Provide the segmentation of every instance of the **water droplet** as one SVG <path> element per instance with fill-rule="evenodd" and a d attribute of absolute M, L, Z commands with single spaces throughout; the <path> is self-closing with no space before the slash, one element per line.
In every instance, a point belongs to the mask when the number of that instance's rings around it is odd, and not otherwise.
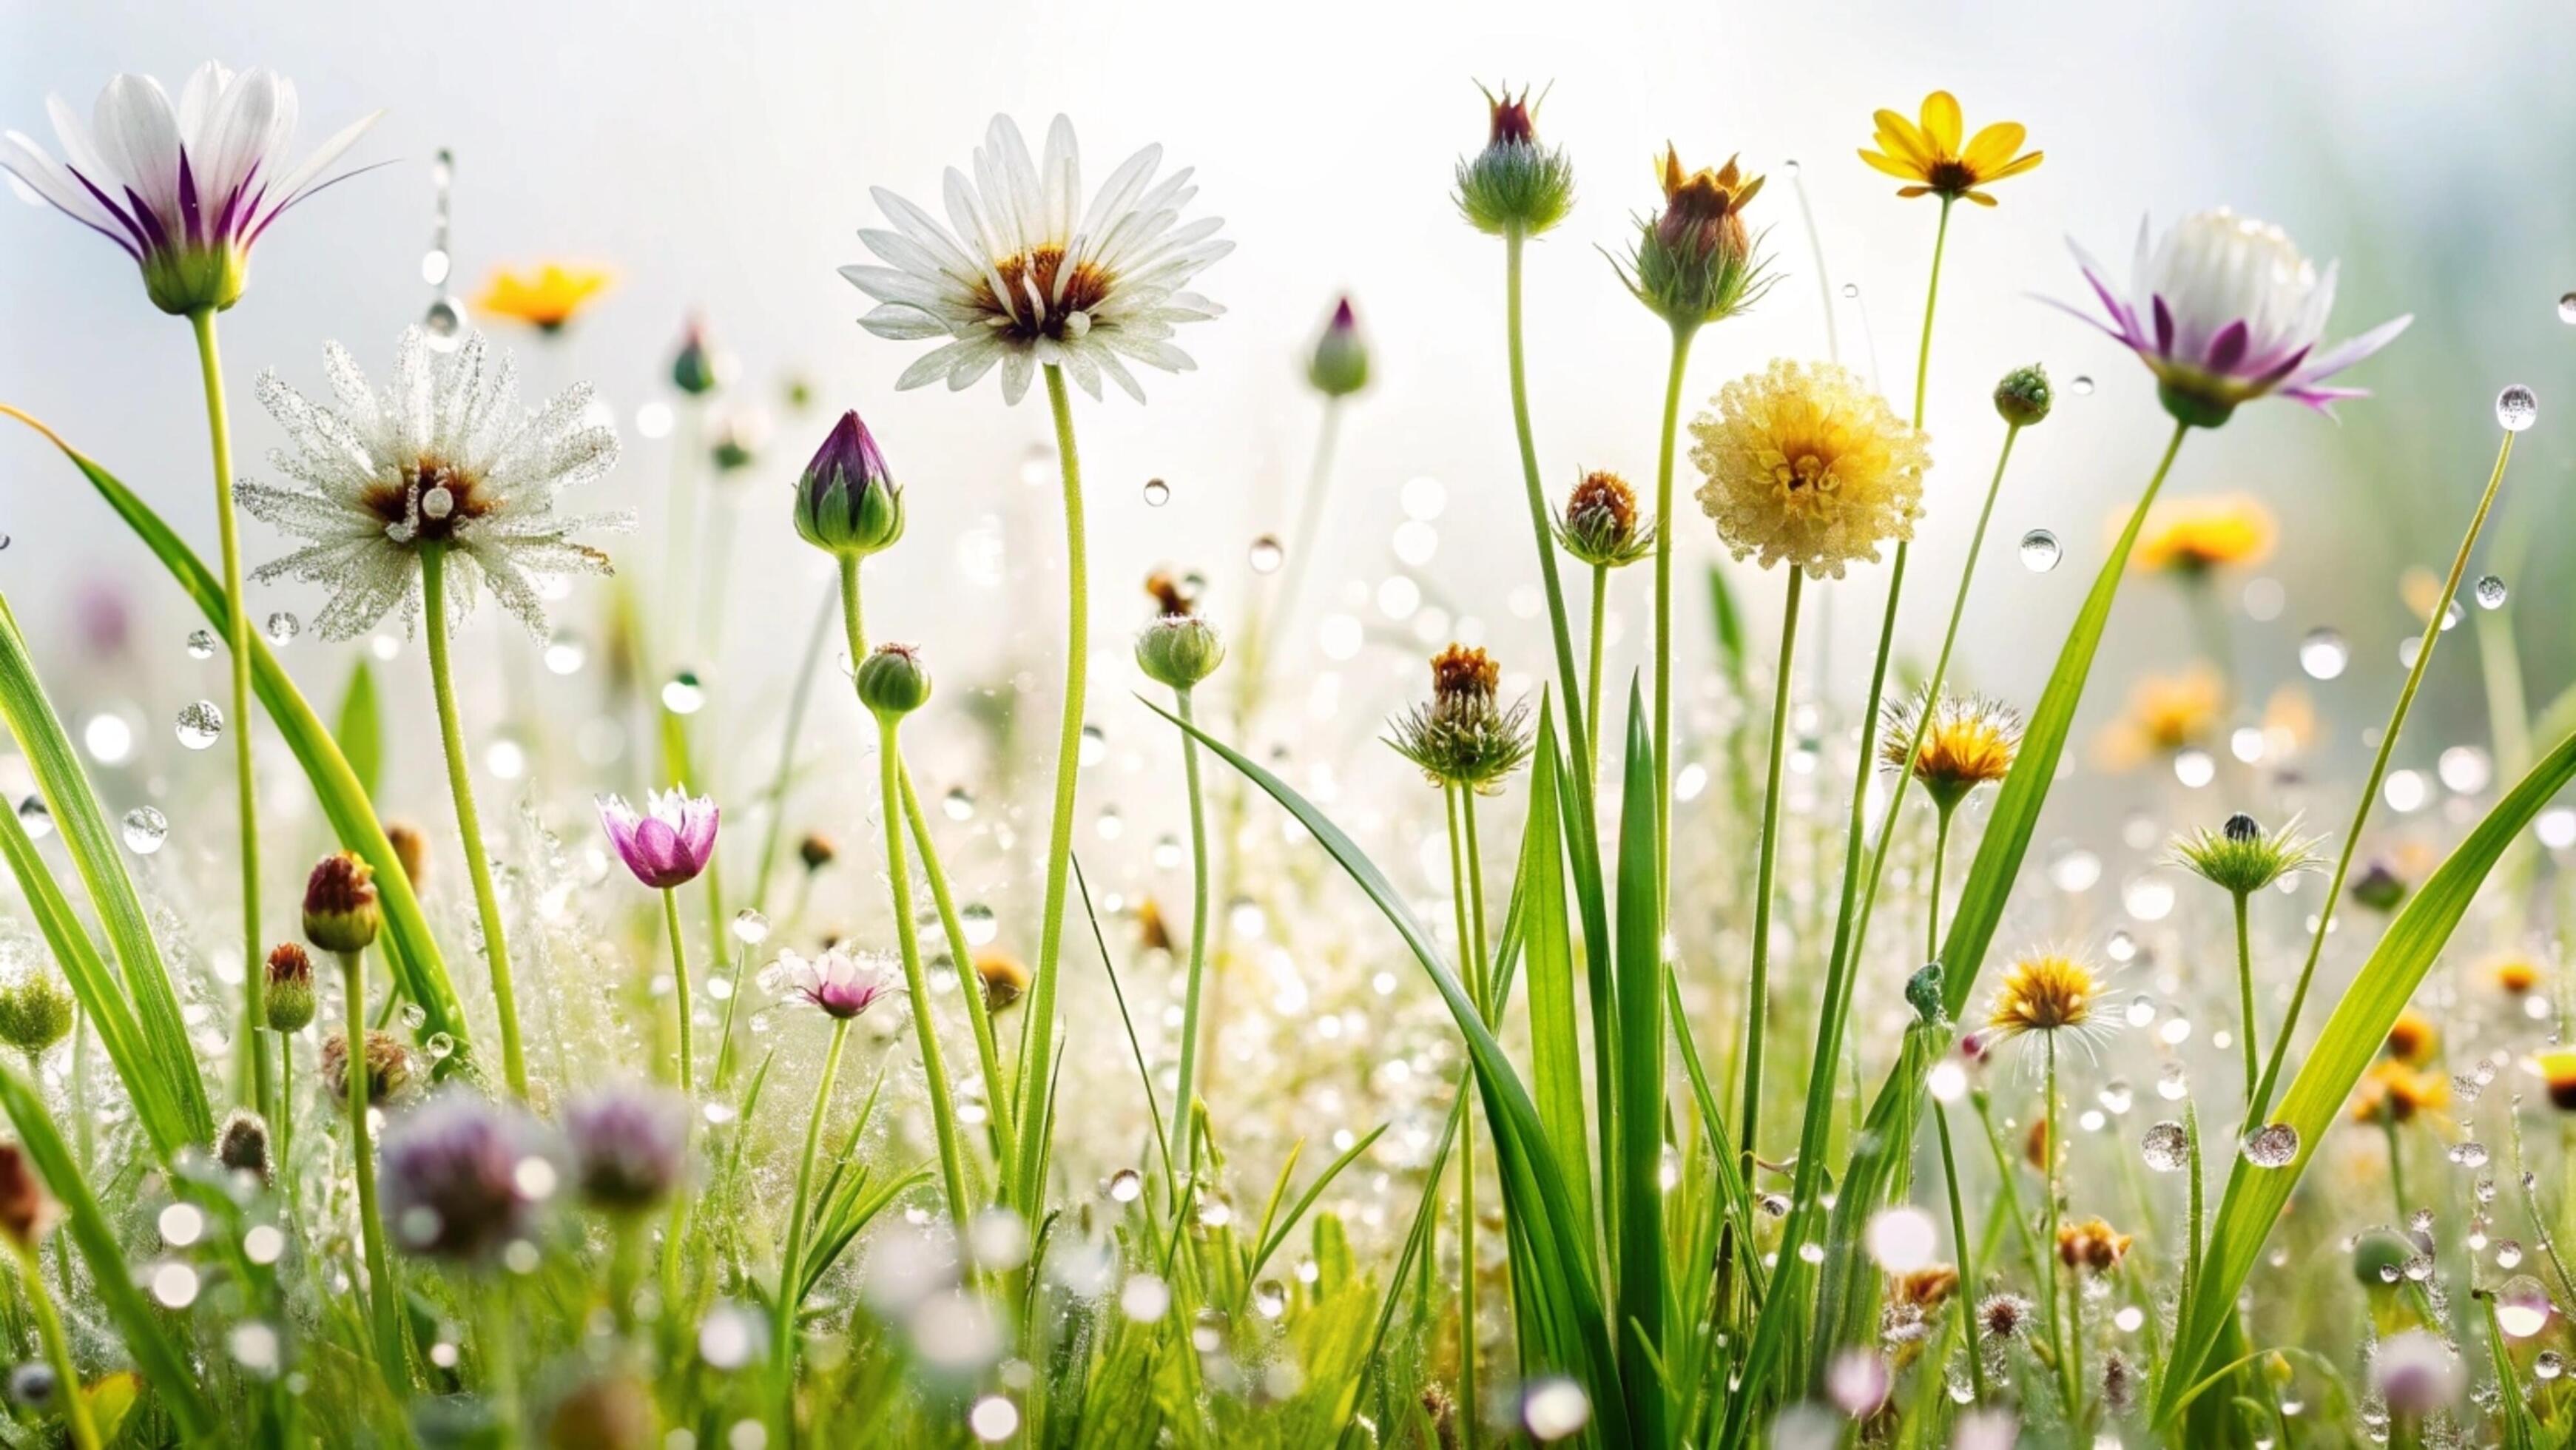
<path fill-rule="evenodd" d="M 980 947 L 991 944 L 997 937 L 999 929 L 997 917 L 992 907 L 984 902 L 967 903 L 960 911 L 960 929 L 970 946 Z"/>
<path fill-rule="evenodd" d="M 1106 1189 L 1107 1196 L 1115 1203 L 1134 1203 L 1143 1193 L 1142 1175 L 1136 1170 L 1129 1168 L 1116 1171 L 1107 1182 Z"/>
<path fill-rule="evenodd" d="M 2246 1160 L 2261 1168 L 2280 1168 L 2288 1165 L 2297 1157 L 2300 1147 L 2300 1136 L 2296 1128 L 2286 1123 L 2274 1122 L 2245 1137 L 2241 1146 Z"/>
<path fill-rule="evenodd" d="M 30 795 L 19 804 L 17 812 L 21 825 L 31 839 L 42 839 L 53 832 L 53 819 L 49 809 L 41 797 Z"/>
<path fill-rule="evenodd" d="M 191 658 L 202 660 L 211 658 L 215 651 L 217 643 L 215 637 L 209 630 L 201 628 L 190 632 L 186 639 L 186 650 Z"/>
<path fill-rule="evenodd" d="M 267 639 L 272 646 L 282 648 L 292 643 L 301 634 L 301 622 L 295 614 L 287 611 L 277 611 L 269 615 L 264 624 L 264 631 Z"/>
<path fill-rule="evenodd" d="M 2053 570 L 2062 559 L 2062 548 L 2056 535 L 2047 529 L 2032 529 L 2023 535 L 2019 544 L 2019 554 L 2024 565 L 2034 573 L 2044 573 Z"/>
<path fill-rule="evenodd" d="M 1845 283 L 1841 290 L 1842 296 L 1847 299 L 1857 299 L 1860 294 L 1860 289 L 1856 283 Z"/>
<path fill-rule="evenodd" d="M 2448 1159 L 2453 1165 L 2474 1169 L 2485 1166 L 2490 1158 L 2489 1150 L 2481 1143 L 2471 1140 L 2453 1145 L 2448 1151 Z"/>
<path fill-rule="evenodd" d="M 420 501 L 420 512 L 430 520 L 444 520 L 452 515 L 455 505 L 454 493 L 443 484 L 431 488 L 424 493 Z"/>
<path fill-rule="evenodd" d="M 1274 535 L 1265 534 L 1254 540 L 1249 551 L 1249 564 L 1255 573 L 1266 575 L 1275 572 L 1281 565 L 1285 557 L 1284 547 Z"/>
<path fill-rule="evenodd" d="M 461 305 L 453 297 L 441 296 L 432 303 L 424 315 L 422 325 L 430 346 L 437 351 L 450 351 L 456 346 L 463 326 L 463 315 Z"/>
<path fill-rule="evenodd" d="M 702 708 L 705 702 L 705 692 L 694 672 L 685 669 L 676 673 L 662 688 L 661 699 L 665 709 L 676 715 L 692 715 Z"/>
<path fill-rule="evenodd" d="M 1105 733 L 1100 726 L 1086 723 L 1081 729 L 1078 750 L 1078 762 L 1080 766 L 1087 767 L 1098 764 L 1106 755 Z"/>
<path fill-rule="evenodd" d="M 735 915 L 730 930 L 736 940 L 745 945 L 757 945 L 764 941 L 771 931 L 770 920 L 756 908 L 744 908 Z"/>
<path fill-rule="evenodd" d="M 2341 676 L 2349 662 L 2349 647 L 2339 632 L 2329 627 L 2322 627 L 2311 631 L 2302 639 L 2297 650 L 2302 669 L 2311 677 L 2320 680 L 2330 680 Z"/>
<path fill-rule="evenodd" d="M 176 737 L 182 746 L 191 750 L 203 750 L 214 744 L 220 737 L 224 728 L 224 718 L 219 707 L 212 701 L 201 699 L 183 707 L 177 714 L 175 725 Z"/>
<path fill-rule="evenodd" d="M 2507 601 L 2508 588 L 2500 576 L 2488 574 L 2479 579 L 2475 587 L 2475 597 L 2480 607 L 2490 610 L 2498 609 Z"/>
<path fill-rule="evenodd" d="M 2499 1268 L 2510 1269 L 2519 1265 L 2523 1257 L 2523 1249 L 2517 1240 L 2505 1239 L 2497 1242 L 2494 1251 L 2495 1262 Z"/>
<path fill-rule="evenodd" d="M 943 798 L 943 811 L 952 820 L 963 821 L 973 818 L 976 809 L 974 799 L 970 792 L 961 786 L 951 788 Z"/>
<path fill-rule="evenodd" d="M 429 1057 L 435 1061 L 443 1061 L 455 1052 L 456 1043 L 451 1034 L 442 1031 L 430 1035 L 422 1045 Z"/>
<path fill-rule="evenodd" d="M 1254 1285 L 1252 1298 L 1253 1308 L 1264 1318 L 1276 1320 L 1284 1315 L 1287 1305 L 1287 1297 L 1284 1285 L 1276 1279 L 1265 1279 Z"/>
<path fill-rule="evenodd" d="M 559 631 L 550 638 L 543 651 L 543 659 L 546 667 L 551 673 L 562 676 L 578 673 L 586 663 L 587 649 L 582 639 L 569 631 Z"/>
<path fill-rule="evenodd" d="M 2536 421 L 2538 404 L 2535 393 L 2526 386 L 2518 384 L 2508 386 L 2497 395 L 2495 413 L 2499 425 L 2511 432 L 2527 431 Z"/>
<path fill-rule="evenodd" d="M 122 822 L 123 839 L 130 849 L 139 855 L 150 855 L 162 848 L 168 833 L 168 822 L 162 813 L 150 806 L 138 806 L 125 815 Z"/>
<path fill-rule="evenodd" d="M 2495 1292 L 2494 1307 L 2498 1328 L 2510 1339 L 2527 1339 L 2539 1334 L 2546 1326 L 2553 1309 L 2547 1290 L 2540 1281 L 2530 1275 L 2517 1275 L 2500 1286 Z"/>
<path fill-rule="evenodd" d="M 1143 493 L 1144 500 L 1149 507 L 1163 507 L 1169 500 L 1171 492 L 1169 485 L 1162 478 L 1153 478 L 1148 480 L 1144 486 Z"/>
<path fill-rule="evenodd" d="M 2169 1120 L 2156 1123 L 2143 1136 L 2141 1146 L 2145 1162 L 2154 1172 L 2177 1172 L 2188 1164 L 2189 1157 L 2189 1143 L 2186 1131 L 2181 1123 Z"/>
<path fill-rule="evenodd" d="M 2095 384 L 2089 375 L 2075 375 L 2070 382 L 2070 391 L 2077 396 L 2089 396 L 2094 392 Z"/>

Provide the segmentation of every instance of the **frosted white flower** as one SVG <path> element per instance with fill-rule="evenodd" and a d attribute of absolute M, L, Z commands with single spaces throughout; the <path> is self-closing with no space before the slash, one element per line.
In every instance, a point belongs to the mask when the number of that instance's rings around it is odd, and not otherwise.
<path fill-rule="evenodd" d="M 237 497 L 251 515 L 312 543 L 254 571 L 258 582 L 289 578 L 329 585 L 333 594 L 314 622 L 324 638 L 347 639 L 373 627 L 398 603 L 408 625 L 420 611 L 420 551 L 436 547 L 477 567 L 448 573 L 450 616 L 460 618 L 473 607 L 477 574 L 504 607 L 540 636 L 546 629 L 539 582 L 569 574 L 610 574 L 607 555 L 570 537 L 583 530 L 631 528 L 631 514 L 564 516 L 554 512 L 561 491 L 606 475 L 620 455 L 614 428 L 595 417 L 590 387 L 577 384 L 537 411 L 518 406 L 514 362 L 473 331 L 452 351 L 440 352 L 417 326 L 404 332 L 390 386 L 376 393 L 346 350 L 333 343 L 324 349 L 336 410 L 310 402 L 270 372 L 258 379 L 257 396 L 287 433 L 293 447 L 270 452 L 271 465 L 301 486 L 280 488 L 244 482 Z"/>
<path fill-rule="evenodd" d="M 860 239 L 888 266 L 846 265 L 840 273 L 879 303 L 860 322 L 876 335 L 896 339 L 948 338 L 902 373 L 897 388 L 915 388 L 939 379 L 962 391 L 1000 363 L 1005 401 L 1017 403 L 1040 365 L 1058 365 L 1095 398 L 1103 374 L 1140 402 L 1144 395 L 1125 363 L 1129 358 L 1173 373 L 1193 369 L 1194 361 L 1170 342 L 1178 324 L 1219 316 L 1222 307 L 1184 288 L 1196 274 L 1232 250 L 1233 243 L 1214 239 L 1222 219 L 1179 220 L 1195 191 L 1187 167 L 1156 183 L 1163 148 L 1150 145 L 1120 165 L 1083 210 L 1079 162 L 1072 124 L 1060 115 L 1049 129 L 1043 164 L 1034 162 L 1015 122 L 997 115 L 974 158 L 972 178 L 952 167 L 945 174 L 944 199 L 951 227 L 945 227 L 919 207 L 880 186 L 871 193 L 897 230 L 863 229 Z"/>
<path fill-rule="evenodd" d="M 86 124 L 58 95 L 47 100 L 64 159 L 58 162 L 28 136 L 13 130 L 0 139 L 0 165 L 44 201 L 116 242 L 139 263 L 153 303 L 172 314 L 230 307 L 244 289 L 251 247 L 274 219 L 303 198 L 341 178 L 316 179 L 380 117 L 380 111 L 359 119 L 297 163 L 291 157 L 299 110 L 293 83 L 262 67 L 238 72 L 210 60 L 192 73 L 175 105 L 154 77 L 120 73 L 105 85 Z"/>

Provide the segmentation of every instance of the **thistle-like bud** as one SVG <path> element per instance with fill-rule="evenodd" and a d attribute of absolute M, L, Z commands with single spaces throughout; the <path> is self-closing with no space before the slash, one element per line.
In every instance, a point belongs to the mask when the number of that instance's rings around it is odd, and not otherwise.
<path fill-rule="evenodd" d="M 1665 202 L 1659 214 L 1639 219 L 1639 237 L 1620 272 L 1623 281 L 1638 299 L 1673 326 L 1686 329 L 1725 319 L 1751 306 L 1771 285 L 1770 271 L 1742 217 L 1743 209 L 1760 190 L 1765 178 L 1744 176 L 1736 158 L 1717 169 L 1685 170 L 1670 145 L 1657 173 Z"/>
<path fill-rule="evenodd" d="M 1326 397 L 1339 398 L 1359 392 L 1369 381 L 1369 352 L 1357 326 L 1351 301 L 1346 295 L 1339 300 L 1333 315 L 1316 344 L 1308 368 L 1309 383 Z"/>
<path fill-rule="evenodd" d="M 32 1251 L 53 1225 L 60 1212 L 21 1145 L 14 1142 L 0 1143 L 0 1235 L 23 1251 Z"/>
<path fill-rule="evenodd" d="M 1463 216 L 1478 229 L 1492 235 L 1535 236 L 1555 226 L 1571 209 L 1573 190 L 1571 165 L 1561 149 L 1544 147 L 1535 137 L 1535 109 L 1526 88 L 1516 97 L 1507 88 L 1499 95 L 1485 91 L 1490 111 L 1489 141 L 1485 149 L 1457 163 L 1455 200 Z"/>
<path fill-rule="evenodd" d="M 1634 490 L 1617 473 L 1597 469 L 1582 476 L 1557 519 L 1554 532 L 1561 546 L 1575 559 L 1592 567 L 1615 568 L 1636 562 L 1652 552 L 1657 526 L 1642 517 Z"/>
<path fill-rule="evenodd" d="M 1483 651 L 1454 644 L 1432 660 L 1433 700 L 1393 719 L 1387 744 L 1422 770 L 1433 784 L 1461 786 L 1488 794 L 1527 758 L 1530 748 L 1526 701 L 1503 707 L 1497 700 L 1501 670 Z"/>
<path fill-rule="evenodd" d="M 50 1048 L 71 1030 L 76 1005 L 67 986 L 48 972 L 38 969 L 27 971 L 0 985 L 0 1042 L 32 1056 Z"/>
<path fill-rule="evenodd" d="M 2267 833 L 2252 816 L 2240 812 L 2229 816 L 2218 831 L 2200 830 L 2176 838 L 2172 852 L 2173 861 L 2237 896 L 2248 896 L 2290 875 L 2316 868 L 2324 864 L 2314 849 L 2322 838 L 2300 834 L 2295 816 L 2278 831 Z"/>
<path fill-rule="evenodd" d="M 2043 368 L 2035 364 L 2012 370 L 1998 383 L 1993 394 L 1994 406 L 2007 425 L 2016 428 L 2029 426 L 2045 420 L 2053 404 L 2053 389 Z"/>
<path fill-rule="evenodd" d="M 855 410 L 844 412 L 805 470 L 796 487 L 794 522 L 798 535 L 817 547 L 841 557 L 861 558 L 892 545 L 902 534 L 905 522 L 901 493 L 876 442 Z"/>
<path fill-rule="evenodd" d="M 425 885 L 428 860 L 428 847 L 425 835 L 419 828 L 407 822 L 388 822 L 385 827 L 386 837 L 407 882 L 416 890 Z"/>
<path fill-rule="evenodd" d="M 1006 953 L 992 952 L 977 957 L 973 965 L 989 1012 L 998 1014 L 1018 1001 L 1025 992 L 1031 979 L 1028 969 L 1016 958 Z"/>
<path fill-rule="evenodd" d="M 2223 824 L 2222 829 L 2226 841 L 2242 844 L 2260 839 L 2262 832 L 2260 824 L 2250 814 L 2238 812 L 2230 815 Z"/>
<path fill-rule="evenodd" d="M 281 1033 L 299 1032 L 313 1020 L 316 1009 L 312 963 L 304 946 L 289 941 L 276 946 L 266 959 L 264 1002 L 268 1028 Z"/>
<path fill-rule="evenodd" d="M 230 1112 L 219 1126 L 214 1146 L 216 1160 L 226 1169 L 255 1176 L 264 1184 L 272 1181 L 269 1126 L 258 1113 L 245 1108 L 236 1108 Z"/>
<path fill-rule="evenodd" d="M 878 647 L 856 670 L 856 688 L 862 704 L 882 720 L 897 719 L 920 708 L 931 697 L 932 679 L 914 646 L 890 643 Z"/>
<path fill-rule="evenodd" d="M 588 1203 L 611 1212 L 640 1212 L 664 1202 L 687 1175 L 690 1113 L 686 1099 L 667 1089 L 637 1083 L 603 1089 L 574 1100 L 564 1108 L 562 1123 L 571 1154 L 574 1180 Z"/>
<path fill-rule="evenodd" d="M 800 861 L 809 873 L 821 870 L 836 858 L 837 850 L 831 839 L 820 833 L 808 833 L 801 841 L 798 848 Z"/>
<path fill-rule="evenodd" d="M 364 1065 L 366 1101 L 378 1107 L 401 1095 L 413 1080 L 414 1066 L 410 1050 L 389 1032 L 369 1031 L 365 1034 Z M 322 1078 L 332 1095 L 345 1103 L 349 1086 L 348 1045 L 346 1034 L 336 1033 L 324 1038 L 319 1055 Z"/>
<path fill-rule="evenodd" d="M 1176 690 L 1189 690 L 1212 674 L 1225 658 L 1225 644 L 1218 630 L 1196 614 L 1162 615 L 1138 633 L 1134 654 L 1140 669 L 1151 679 Z"/>
<path fill-rule="evenodd" d="M 2404 899 L 2411 889 L 2410 883 L 2391 865 L 2384 861 L 2373 861 L 2367 864 L 2362 874 L 2346 888 L 2357 903 L 2373 910 L 2384 912 L 2393 911 Z"/>
<path fill-rule="evenodd" d="M 702 320 L 693 316 L 687 322 L 681 345 L 671 362 L 671 377 L 675 386 L 690 396 L 702 396 L 720 387 L 731 368 L 729 358 L 716 350 L 709 341 Z"/>
<path fill-rule="evenodd" d="M 323 858 L 310 873 L 303 905 L 304 936 L 316 947 L 336 953 L 360 953 L 374 942 L 382 924 L 379 901 L 371 867 L 353 853 L 342 851 Z"/>

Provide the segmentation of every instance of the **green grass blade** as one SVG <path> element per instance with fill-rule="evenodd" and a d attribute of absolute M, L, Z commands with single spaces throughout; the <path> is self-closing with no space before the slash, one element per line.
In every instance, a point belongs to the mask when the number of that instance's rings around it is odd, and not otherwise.
<path fill-rule="evenodd" d="M 462 1048 L 471 1032 L 417 897 L 351 764 L 257 631 L 250 635 L 254 688 L 270 718 L 299 761 L 338 840 L 372 865 L 404 995 L 426 1013 L 422 1034 L 445 1033 Z M 34 426 L 66 456 L 155 555 L 213 625 L 224 626 L 229 607 L 219 580 L 142 500 L 96 462 L 26 415 L 0 406 L 0 412 Z"/>
<path fill-rule="evenodd" d="M 161 1080 L 188 1140 L 210 1143 L 214 1124 L 193 1047 L 187 1035 L 175 989 L 112 830 L 57 715 L 44 692 L 26 642 L 4 598 L 0 600 L 0 716 L 26 758 L 103 927 L 135 1013 L 149 1067 Z"/>
<path fill-rule="evenodd" d="M 1278 1216 L 1261 1239 L 1246 1274 L 1247 1280 L 1257 1278 L 1262 1267 L 1285 1243 L 1298 1223 L 1336 1178 L 1386 1131 L 1388 1124 L 1380 1124 L 1362 1137 L 1324 1169 L 1283 1215 Z M 1282 1182 L 1284 1187 L 1286 1175 L 1283 1169 Z"/>
<path fill-rule="evenodd" d="M 378 689 L 370 662 L 362 655 L 354 664 L 333 728 L 333 737 L 361 790 L 372 800 L 380 785 L 383 754 L 383 734 Z"/>
<path fill-rule="evenodd" d="M 1632 675 L 1618 868 L 1617 998 L 1619 1010 L 1619 1155 L 1622 1199 L 1618 1315 L 1622 1381 L 1627 1390 L 1632 1428 L 1646 1445 L 1665 1441 L 1667 1397 L 1654 1364 L 1664 1345 L 1666 1266 L 1662 1183 L 1665 1067 L 1662 903 L 1657 876 L 1661 849 L 1656 804 L 1656 759 L 1641 688 Z"/>
<path fill-rule="evenodd" d="M 2273 1120 L 2298 1132 L 2299 1148 L 2289 1165 L 2268 1170 L 2236 1157 L 2189 1301 L 2181 1306 L 2173 1350 L 2156 1405 L 2156 1421 L 2165 1424 L 2179 1407 L 2178 1387 L 2191 1380 L 2231 1319 L 2237 1296 L 2303 1172 L 2395 1021 L 2464 916 L 2496 861 L 2548 802 L 2576 776 L 2576 735 L 2570 735 L 2537 764 L 2477 825 L 2398 913 L 2340 1001 L 2283 1097 Z"/>
<path fill-rule="evenodd" d="M 145 1298 L 119 1244 L 112 1224 L 79 1172 L 75 1160 L 45 1108 L 40 1094 L 15 1067 L 0 1063 L 0 1103 L 42 1179 L 65 1212 L 65 1229 L 91 1269 L 92 1289 L 161 1402 L 191 1444 L 209 1439 L 219 1428 L 216 1413 L 204 1395 L 197 1373 L 166 1329 L 160 1312 Z"/>
<path fill-rule="evenodd" d="M 1532 1087 L 1550 1146 L 1567 1171 L 1567 1184 L 1580 1234 L 1587 1244 L 1597 1242 L 1588 1165 L 1592 1162 L 1588 1138 L 1562 834 L 1562 816 L 1557 776 L 1559 768 L 1552 712 L 1542 710 L 1518 878 L 1524 906 L 1522 941 L 1528 964 L 1527 998 L 1532 1054 Z"/>

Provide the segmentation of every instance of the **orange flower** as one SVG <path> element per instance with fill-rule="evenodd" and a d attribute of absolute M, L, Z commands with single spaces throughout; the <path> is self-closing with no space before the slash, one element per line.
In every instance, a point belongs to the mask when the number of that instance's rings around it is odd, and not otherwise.
<path fill-rule="evenodd" d="M 2420 1072 L 2401 1061 L 2389 1057 L 2376 1063 L 2357 1086 L 2352 1105 L 2352 1118 L 2363 1123 L 2405 1123 L 2424 1113 L 2438 1113 L 2449 1104 L 2449 1082 L 2437 1073 Z"/>
<path fill-rule="evenodd" d="M 2238 494 L 2213 498 L 2177 500 L 2151 510 L 2130 563 L 2136 572 L 2168 572 L 2195 578 L 2223 566 L 2256 563 L 2269 555 L 2278 529 L 2270 510 L 2250 496 Z"/>
<path fill-rule="evenodd" d="M 475 304 L 485 314 L 527 323 L 550 335 L 563 329 L 590 300 L 607 289 L 613 279 L 606 269 L 547 261 L 530 277 L 506 267 L 495 270 Z"/>

